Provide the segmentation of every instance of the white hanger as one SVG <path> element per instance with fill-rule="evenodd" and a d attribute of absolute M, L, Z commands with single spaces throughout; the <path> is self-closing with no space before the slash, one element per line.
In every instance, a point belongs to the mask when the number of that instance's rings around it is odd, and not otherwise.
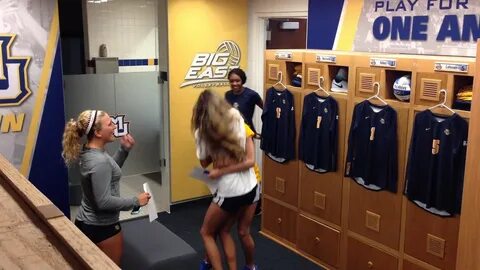
<path fill-rule="evenodd" d="M 376 85 L 377 86 L 377 90 L 375 94 L 376 95 L 374 95 L 370 97 L 366 99 L 369 100 L 370 100 L 375 98 L 382 102 L 384 105 L 388 105 L 388 103 L 386 101 L 379 97 L 380 89 L 380 84 L 379 82 L 375 82 L 373 83 L 373 87 L 374 89 Z"/>
<path fill-rule="evenodd" d="M 278 85 L 281 85 L 283 88 L 284 91 L 287 87 L 282 83 L 283 78 L 283 74 L 280 70 L 277 75 L 278 78 L 279 76 L 279 80 L 271 87 L 274 87 Z"/>
<path fill-rule="evenodd" d="M 330 92 L 329 94 L 328 91 L 325 90 L 322 86 L 324 81 L 324 77 L 322 76 L 320 76 L 318 82 L 318 88 L 312 92 L 315 92 L 313 93 L 320 91 L 324 92 L 327 96 L 330 96 Z"/>
<path fill-rule="evenodd" d="M 429 108 L 429 110 L 432 110 L 438 107 L 444 108 L 451 112 L 453 114 L 457 113 L 454 111 L 446 105 L 445 105 L 447 97 L 447 91 L 445 89 L 441 89 L 440 92 L 444 94 L 444 97 L 442 102 Z"/>

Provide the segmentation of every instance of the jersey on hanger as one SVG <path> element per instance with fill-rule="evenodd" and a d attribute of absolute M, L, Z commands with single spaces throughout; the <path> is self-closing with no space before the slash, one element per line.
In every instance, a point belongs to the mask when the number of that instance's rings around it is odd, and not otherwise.
<path fill-rule="evenodd" d="M 266 94 L 264 107 L 262 115 L 262 135 L 260 148 L 271 158 L 280 163 L 286 162 L 295 158 L 295 123 L 294 100 L 293 94 L 286 89 L 280 92 L 273 87 L 267 90 Z"/>
<path fill-rule="evenodd" d="M 256 104 L 261 100 L 261 98 L 258 93 L 251 89 L 244 86 L 244 90 L 239 94 L 235 94 L 231 89 L 225 93 L 225 99 L 235 108 L 239 110 L 242 115 L 244 119 L 246 124 L 256 133 L 257 133 L 255 129 L 253 124 L 253 120 L 252 120 Z"/>
<path fill-rule="evenodd" d="M 381 190 L 385 189 L 395 193 L 397 189 L 398 168 L 397 159 L 397 114 L 395 110 L 388 105 L 384 106 L 377 106 L 366 100 L 355 106 L 348 141 L 348 148 L 345 172 L 345 176 L 350 177 L 359 184 L 371 190 Z"/>
<path fill-rule="evenodd" d="M 324 99 L 313 93 L 304 96 L 302 119 L 300 130 L 299 147 L 299 159 L 305 162 L 306 167 L 317 172 L 328 172 L 336 170 L 338 133 L 338 106 L 337 102 L 333 97 L 329 96 Z"/>
<path fill-rule="evenodd" d="M 426 210 L 439 215 L 451 215 L 460 213 L 462 193 L 468 131 L 468 123 L 461 117 L 457 114 L 447 117 L 436 116 L 429 110 L 427 110 L 416 114 L 413 131 L 410 146 L 407 167 L 405 194 L 409 199 Z"/>

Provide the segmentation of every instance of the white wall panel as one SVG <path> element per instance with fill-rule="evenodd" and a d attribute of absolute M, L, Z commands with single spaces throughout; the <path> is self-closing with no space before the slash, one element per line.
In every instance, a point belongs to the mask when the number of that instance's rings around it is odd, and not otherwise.
<path fill-rule="evenodd" d="M 91 59 L 99 56 L 99 46 L 106 43 L 109 57 L 117 57 L 120 59 L 151 59 L 158 58 L 158 5 L 157 0 L 116 0 L 102 3 L 96 3 L 92 1 L 87 1 L 86 8 L 88 39 L 88 45 L 87 58 Z M 150 71 L 153 69 L 148 66 L 136 66 L 132 69 L 120 69 L 120 72 L 141 71 Z"/>

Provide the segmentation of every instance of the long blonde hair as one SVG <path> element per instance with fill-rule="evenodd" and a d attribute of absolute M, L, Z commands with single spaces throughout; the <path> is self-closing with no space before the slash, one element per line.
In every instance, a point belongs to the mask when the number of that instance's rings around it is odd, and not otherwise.
<path fill-rule="evenodd" d="M 77 120 L 71 119 L 66 123 L 63 135 L 62 145 L 63 147 L 62 156 L 67 166 L 69 166 L 75 162 L 78 158 L 80 154 L 81 148 L 81 144 L 80 139 L 85 135 L 87 135 L 87 140 L 89 140 L 93 137 L 94 131 L 101 129 L 101 119 L 107 114 L 102 111 L 97 111 L 97 116 L 93 125 L 90 130 L 89 134 L 85 134 L 89 124 L 90 119 L 92 115 L 96 111 L 92 110 L 86 110 L 79 114 Z"/>
<path fill-rule="evenodd" d="M 194 107 L 191 122 L 192 131 L 198 130 L 198 134 L 205 142 L 213 154 L 217 154 L 223 151 L 231 158 L 238 161 L 242 161 L 245 157 L 245 149 L 240 145 L 239 134 L 232 133 L 232 124 L 236 121 L 235 116 L 229 112 L 232 107 L 225 100 L 214 93 L 211 90 L 207 89 L 200 94 Z"/>

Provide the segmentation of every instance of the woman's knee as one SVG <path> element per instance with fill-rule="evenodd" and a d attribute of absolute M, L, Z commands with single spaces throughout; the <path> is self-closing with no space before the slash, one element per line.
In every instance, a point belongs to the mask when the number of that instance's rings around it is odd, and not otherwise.
<path fill-rule="evenodd" d="M 208 236 L 212 236 L 214 234 L 212 230 L 206 226 L 205 225 L 202 225 L 201 229 L 200 227 L 200 235 L 203 237 Z"/>
<path fill-rule="evenodd" d="M 222 239 L 226 238 L 231 237 L 231 235 L 230 230 L 223 229 L 219 231 L 219 235 Z"/>
<path fill-rule="evenodd" d="M 239 226 L 237 229 L 237 230 L 239 237 L 245 237 L 250 235 L 250 227 L 248 226 Z"/>

